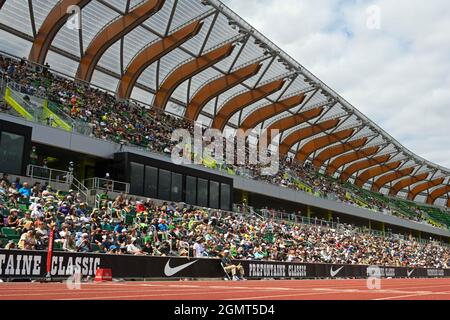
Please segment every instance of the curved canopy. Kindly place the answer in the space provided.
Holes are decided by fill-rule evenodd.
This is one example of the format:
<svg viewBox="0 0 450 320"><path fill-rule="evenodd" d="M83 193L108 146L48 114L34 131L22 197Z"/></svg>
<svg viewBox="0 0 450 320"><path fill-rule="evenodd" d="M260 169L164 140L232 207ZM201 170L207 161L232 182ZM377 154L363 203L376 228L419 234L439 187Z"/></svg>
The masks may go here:
<svg viewBox="0 0 450 320"><path fill-rule="evenodd" d="M279 150L280 154L287 154L292 147L298 142L313 136L320 133L324 132L329 129L337 126L340 121L336 119L334 120L330 120L311 126L306 127L293 132L286 137L281 144Z"/></svg>
<svg viewBox="0 0 450 320"><path fill-rule="evenodd" d="M186 109L185 117L191 120L197 120L198 117L204 106L215 97L239 84L258 73L261 67L261 63L255 63L234 71L218 78L208 83L199 89L190 102Z"/></svg>
<svg viewBox="0 0 450 320"><path fill-rule="evenodd" d="M286 81L281 79L266 84L252 90L241 93L227 101L220 109L218 113L214 117L211 127L215 129L223 130L231 117L237 112L247 107L280 90Z"/></svg>
<svg viewBox="0 0 450 320"><path fill-rule="evenodd" d="M231 42L224 45L201 56L188 61L188 62L182 64L170 73L170 75L165 79L156 93L153 105L161 109L165 109L170 97L180 84L181 84L186 80L203 71L231 55L234 48L234 46Z"/></svg>
<svg viewBox="0 0 450 320"><path fill-rule="evenodd" d="M389 164L384 165L376 166L372 168L368 169L362 173L356 178L355 183L357 186L361 187L370 179L378 176L382 174L398 168L401 164L401 163L402 162L398 161L397 162L393 162Z"/></svg>
<svg viewBox="0 0 450 320"><path fill-rule="evenodd" d="M323 112L324 108L323 107L319 107L313 109L284 118L281 119L269 125L265 130L266 133L262 133L265 137L267 135L269 141L272 140L271 134L272 130L279 130L280 133L285 131L296 126L300 125L317 117ZM338 122L337 120L336 126Z"/></svg>
<svg viewBox="0 0 450 320"><path fill-rule="evenodd" d="M195 21L166 37L151 44L140 51L133 59L128 66L118 85L117 94L119 98L130 98L132 90L136 82L144 70L155 62L199 33L202 27L203 23L199 21Z"/></svg>
<svg viewBox="0 0 450 320"><path fill-rule="evenodd" d="M346 142L330 148L324 150L315 157L313 161L313 165L316 167L321 167L325 162L333 157L355 149L356 148L363 146L367 142L367 138L363 138L355 140L348 142Z"/></svg>
<svg viewBox="0 0 450 320"><path fill-rule="evenodd" d="M96 65L102 56L109 47L161 9L164 3L164 0L147 0L129 12L115 20L112 21L101 30L91 42L81 58L76 76L76 78L87 81L91 80Z"/></svg>
<svg viewBox="0 0 450 320"><path fill-rule="evenodd" d="M378 156L356 162L349 166L341 173L340 178L342 182L346 182L353 174L361 170L363 170L376 165L379 165L388 161L391 157L390 155L384 155L382 156Z"/></svg>
<svg viewBox="0 0 450 320"><path fill-rule="evenodd" d="M379 149L379 147L372 147L361 150L355 151L353 151L345 154L338 157L333 160L327 168L327 174L331 176L340 168L344 166L349 163L374 155Z"/></svg>
<svg viewBox="0 0 450 320"><path fill-rule="evenodd" d="M417 195L426 190L428 190L439 185L443 183L445 179L443 178L440 178L422 183L419 184L412 189L408 194L407 199L409 200L413 200L415 199Z"/></svg>
<svg viewBox="0 0 450 320"><path fill-rule="evenodd" d="M307 160L309 156L314 152L322 148L330 145L334 143L350 137L354 133L354 129L345 129L347 130L340 131L329 135L325 135L314 139L306 143L301 149L297 151L296 159L303 162Z"/></svg>
<svg viewBox="0 0 450 320"><path fill-rule="evenodd" d="M437 188L430 193L426 200L427 204L434 204L434 203L438 197L439 197L450 192L450 185L446 185L448 186L442 186L438 188Z"/></svg>
<svg viewBox="0 0 450 320"><path fill-rule="evenodd" d="M402 189L410 186L418 182L423 181L428 177L429 173L424 173L414 176L408 177L397 182L390 190L389 195L392 196L396 196Z"/></svg>
<svg viewBox="0 0 450 320"><path fill-rule="evenodd" d="M450 170L425 160L407 149L304 67L231 10L219 0L60 0L46 1L30 0L25 1L0 1L0 27L8 53L19 57L28 56L30 60L43 64L48 62L54 70L78 78L115 93L121 99L129 98L206 124L215 128L249 129L256 127L270 134L270 129L278 129L282 134L281 152L294 154L301 161L310 161L323 170L346 181L359 171L391 161L400 162L399 167L383 167L383 177L374 176L365 181L375 190L388 190L392 196L407 187L411 198L420 194L426 197L439 188L449 184ZM439 194L435 202L445 206L449 194L434 192L433 196ZM319 129L319 125L337 120L337 124ZM413 172L399 170L415 167ZM367 140L361 145L354 141Z"/></svg>
<svg viewBox="0 0 450 320"><path fill-rule="evenodd" d="M45 19L33 41L32 47L28 56L29 60L40 64L44 64L49 49L56 35L73 13L70 9L73 5L81 9L88 4L91 0L62 0L54 6Z"/></svg>
<svg viewBox="0 0 450 320"><path fill-rule="evenodd" d="M391 172L382 176L375 181L372 185L372 191L379 192L382 187L387 184L393 181L408 175L412 173L414 170L414 168L407 168L392 172Z"/></svg>
<svg viewBox="0 0 450 320"><path fill-rule="evenodd" d="M282 112L290 109L302 103L305 98L304 94L292 96L284 100L276 102L260 108L256 110L252 113L244 120L240 126L240 129L247 130L255 128L258 124L277 115Z"/></svg>

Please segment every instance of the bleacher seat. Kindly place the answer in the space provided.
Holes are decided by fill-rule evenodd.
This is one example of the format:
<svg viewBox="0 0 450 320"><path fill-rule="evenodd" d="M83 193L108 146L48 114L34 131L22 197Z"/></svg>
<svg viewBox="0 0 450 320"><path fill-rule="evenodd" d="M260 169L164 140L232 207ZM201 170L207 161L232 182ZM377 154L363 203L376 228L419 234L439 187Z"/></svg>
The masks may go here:
<svg viewBox="0 0 450 320"><path fill-rule="evenodd" d="M92 252L96 253L100 253L101 251L101 250L100 246L95 243L91 243Z"/></svg>
<svg viewBox="0 0 450 320"><path fill-rule="evenodd" d="M1 230L1 232L4 236L8 237L13 236L20 236L18 232L15 229L7 227L3 227Z"/></svg>
<svg viewBox="0 0 450 320"><path fill-rule="evenodd" d="M55 241L54 244L53 248L54 248L55 251L63 251L63 243L59 241Z"/></svg>

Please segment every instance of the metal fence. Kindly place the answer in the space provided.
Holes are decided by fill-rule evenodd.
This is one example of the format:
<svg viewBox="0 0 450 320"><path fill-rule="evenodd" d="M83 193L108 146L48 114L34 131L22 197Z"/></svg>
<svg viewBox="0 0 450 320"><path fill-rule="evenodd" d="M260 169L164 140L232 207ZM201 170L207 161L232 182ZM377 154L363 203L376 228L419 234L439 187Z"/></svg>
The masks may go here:
<svg viewBox="0 0 450 320"><path fill-rule="evenodd" d="M66 184L72 184L73 176L69 172L50 168L32 165L27 165L27 176L32 178L45 180L50 182L54 182Z"/></svg>
<svg viewBox="0 0 450 320"><path fill-rule="evenodd" d="M89 202L88 199L88 189L79 181L75 178L71 172L44 167L33 165L28 165L26 175L33 179L40 179L46 181L65 184L79 192L85 202Z"/></svg>
<svg viewBox="0 0 450 320"><path fill-rule="evenodd" d="M339 220L324 220L316 217L312 218L304 216L300 216L293 213L278 212L273 210L262 209L254 211L260 214L259 215L265 219L271 219L275 221L282 221L294 224L314 225L338 230L342 229L351 230L352 234L368 234L377 237L393 238L399 240L407 241L408 240L413 240L423 244L430 244L428 243L436 244L450 248L450 244L432 239L431 240L427 239L412 237L412 236L394 233L389 229L386 231L375 230L367 227L358 227L348 224L341 223Z"/></svg>
<svg viewBox="0 0 450 320"><path fill-rule="evenodd" d="M117 181L106 179L96 177L83 180L83 183L86 188L90 190L104 190L113 192L122 193L128 194L130 189L130 184L128 183Z"/></svg>

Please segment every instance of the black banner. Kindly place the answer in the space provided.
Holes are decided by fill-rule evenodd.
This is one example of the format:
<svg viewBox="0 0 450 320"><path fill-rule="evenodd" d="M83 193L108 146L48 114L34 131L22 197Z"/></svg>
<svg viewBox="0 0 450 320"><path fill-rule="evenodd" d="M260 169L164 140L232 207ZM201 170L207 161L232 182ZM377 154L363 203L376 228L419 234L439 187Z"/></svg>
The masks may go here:
<svg viewBox="0 0 450 320"><path fill-rule="evenodd" d="M86 276L94 276L98 268L105 268L112 269L113 278L135 279L156 278L224 278L225 274L218 259L198 258L161 257L143 256L71 253L64 252L54 252L49 270L52 278L67 278L78 272ZM241 264L245 271L245 277L249 279L304 279L327 278L366 278L370 277L389 278L405 278L450 277L450 269L436 269L393 267L383 267L356 265L315 264L280 262L240 260L234 263ZM47 268L47 252L39 251L0 250L0 279L13 278L18 279L23 278L28 279L45 277Z"/></svg>

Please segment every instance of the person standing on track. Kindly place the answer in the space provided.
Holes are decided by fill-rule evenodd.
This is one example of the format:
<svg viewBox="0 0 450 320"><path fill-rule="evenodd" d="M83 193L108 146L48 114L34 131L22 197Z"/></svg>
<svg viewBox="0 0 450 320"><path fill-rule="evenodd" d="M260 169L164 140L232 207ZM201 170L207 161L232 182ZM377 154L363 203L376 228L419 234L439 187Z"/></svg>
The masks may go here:
<svg viewBox="0 0 450 320"><path fill-rule="evenodd" d="M232 263L229 252L229 250L224 250L224 253L221 262L226 273L232 272L231 273L234 281L242 280L246 280L244 277L244 269L241 264L236 265ZM236 274L238 271L240 275L240 279Z"/></svg>

